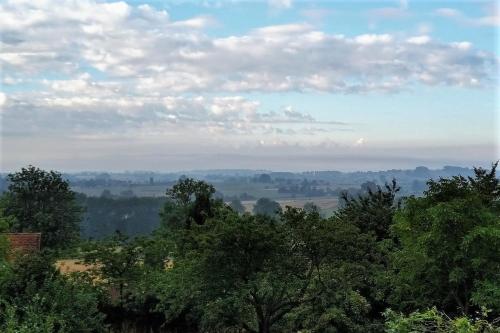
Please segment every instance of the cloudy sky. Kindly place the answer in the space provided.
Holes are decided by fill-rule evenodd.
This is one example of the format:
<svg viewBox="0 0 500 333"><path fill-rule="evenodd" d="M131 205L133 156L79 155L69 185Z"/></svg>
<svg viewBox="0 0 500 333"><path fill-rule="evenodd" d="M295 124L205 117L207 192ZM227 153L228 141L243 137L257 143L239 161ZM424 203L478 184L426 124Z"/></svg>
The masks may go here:
<svg viewBox="0 0 500 333"><path fill-rule="evenodd" d="M360 170L452 165L482 165L498 159L498 30L500 18L495 2L421 1L382 2L273 0L267 1L168 1L10 0L0 1L1 129L1 171L9 171L29 164L66 171L87 170L175 170L221 168L251 168L283 170Z"/></svg>

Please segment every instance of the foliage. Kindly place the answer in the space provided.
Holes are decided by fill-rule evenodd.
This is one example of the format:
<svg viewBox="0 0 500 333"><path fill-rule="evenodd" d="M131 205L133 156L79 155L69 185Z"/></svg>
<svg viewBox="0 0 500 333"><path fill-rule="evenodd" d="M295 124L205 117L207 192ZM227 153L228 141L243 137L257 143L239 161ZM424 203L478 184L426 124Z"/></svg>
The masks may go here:
<svg viewBox="0 0 500 333"><path fill-rule="evenodd" d="M114 235L117 231L128 236L132 237L151 234L160 224L160 220L159 211L165 203L165 198L149 197L116 198L106 197L88 197L81 195L78 198L78 203L85 208L85 211L81 225L81 237L87 239L103 239Z"/></svg>
<svg viewBox="0 0 500 333"><path fill-rule="evenodd" d="M490 172L483 169L475 169L475 177L466 179L460 176L428 182L429 188L421 198L409 198L402 210L397 213L393 230L401 245L401 249L395 252L393 262L395 273L394 282L394 304L399 304L401 309L415 309L435 306L449 314L469 314L479 310L483 306L493 310L497 316L500 312L500 246L499 182L495 175L496 163Z"/></svg>
<svg viewBox="0 0 500 333"><path fill-rule="evenodd" d="M137 280L141 273L141 264L143 261L142 248L133 242L129 242L127 237L118 232L113 238L92 244L91 250L85 254L85 262L94 265L94 274L101 277L101 281L118 292L118 303L119 307L123 306L130 291L133 286L132 283Z"/></svg>
<svg viewBox="0 0 500 333"><path fill-rule="evenodd" d="M395 312L391 310L387 310L384 314L386 318L386 333L409 333L418 332L441 333L500 333L500 327L497 323L484 320L485 314L481 314L475 319L463 316L454 318L449 317L444 313L440 312L435 308L421 312L420 311L414 312L407 316Z"/></svg>
<svg viewBox="0 0 500 333"><path fill-rule="evenodd" d="M355 278L358 267L354 262L357 254L363 255L357 248L358 240L357 228L349 224L322 219L318 213L289 208L278 221L265 216L237 215L230 212L221 215L189 230L190 236L185 238L184 251L175 253L175 267L166 274L170 277L164 280L168 290L163 305L166 311L177 316L189 314L190 318L198 318L203 330L220 331L229 328L251 332L269 332L273 330L294 330L307 328L319 331L328 326L357 327L366 309L365 303L355 290L356 284L360 280ZM322 317L322 312L317 310L321 306L330 310L330 317ZM324 293L336 294L337 300L321 298ZM306 313L312 317L307 321L298 319ZM348 312L358 314L359 318L348 318ZM358 311L353 309L355 302L360 302ZM316 319L321 319L323 326L319 326Z"/></svg>
<svg viewBox="0 0 500 333"><path fill-rule="evenodd" d="M204 224L207 219L214 216L214 206L222 204L216 201L213 197L215 190L213 186L202 181L197 181L190 178L180 179L171 189L166 191L168 201L165 205L162 215L165 227L175 228L184 228L189 229L194 224L200 225Z"/></svg>
<svg viewBox="0 0 500 333"><path fill-rule="evenodd" d="M32 255L19 258L13 263L8 275L0 279L0 330L7 332L48 332L52 333L75 332L96 332L102 328L103 315L99 313L98 306L101 293L85 280L77 279L68 279L58 274L49 257Z"/></svg>
<svg viewBox="0 0 500 333"><path fill-rule="evenodd" d="M231 209L240 214L246 213L245 212L245 208L239 199L234 199L230 202L229 206Z"/></svg>
<svg viewBox="0 0 500 333"><path fill-rule="evenodd" d="M399 205L396 201L396 195L400 189L397 185L394 179L391 184L386 184L384 188L376 186L366 186L366 194L356 197L352 197L343 192L341 198L344 202L342 208L335 214L336 218L350 221L358 227L363 233L372 233L376 236L377 240L381 240L389 238L389 231L393 216Z"/></svg>
<svg viewBox="0 0 500 333"><path fill-rule="evenodd" d="M275 201L272 200L268 198L262 198L258 199L253 208L253 213L256 214L263 215L271 217L276 217L280 214L282 210L280 204Z"/></svg>
<svg viewBox="0 0 500 333"><path fill-rule="evenodd" d="M46 247L59 248L65 247L78 238L79 232L79 226L82 210L75 202L75 193L71 191L68 182L62 179L61 174L53 171L49 172L30 166L8 176L10 182L4 205L4 214L15 217L15 223L10 228L15 232L42 232L42 246Z"/></svg>
<svg viewBox="0 0 500 333"><path fill-rule="evenodd" d="M344 202L331 219L354 225L359 232L359 251L362 251L361 259L355 262L363 268L356 277L362 281L358 286L358 294L365 300L369 308L366 316L370 321L369 329L375 330L382 325L382 313L388 306L388 296L390 292L390 277L388 273L388 269L390 262L390 255L396 245L390 233L393 217L401 202L396 198L399 188L393 179L392 183L379 187L372 183L365 183L365 194L354 197L344 193L342 197ZM367 330L368 326L363 327Z"/></svg>

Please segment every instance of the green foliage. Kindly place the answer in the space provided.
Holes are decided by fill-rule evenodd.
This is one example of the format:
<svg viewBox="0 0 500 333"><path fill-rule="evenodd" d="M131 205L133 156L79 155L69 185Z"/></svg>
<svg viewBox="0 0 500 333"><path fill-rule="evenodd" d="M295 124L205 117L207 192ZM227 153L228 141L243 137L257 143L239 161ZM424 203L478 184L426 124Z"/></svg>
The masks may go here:
<svg viewBox="0 0 500 333"><path fill-rule="evenodd" d="M418 332L441 333L500 333L500 328L497 324L489 322L484 318L484 314L474 319L467 317L462 317L450 318L444 313L440 312L435 308L421 312L417 311L407 316L388 309L384 314L386 321L386 333L414 333Z"/></svg>
<svg viewBox="0 0 500 333"><path fill-rule="evenodd" d="M394 304L399 304L401 309L415 309L435 306L449 314L468 314L478 310L482 306L492 309L497 316L500 312L500 245L499 182L495 175L496 163L490 172L482 169L475 169L476 177L467 179L461 176L429 182L429 189L422 198L409 198L403 209L396 214L394 229L394 233L398 238L402 248L394 253L393 264L396 273L394 280Z"/></svg>
<svg viewBox="0 0 500 333"><path fill-rule="evenodd" d="M229 206L231 209L240 214L246 213L245 212L245 208L239 199L234 199L230 202Z"/></svg>
<svg viewBox="0 0 500 333"><path fill-rule="evenodd" d="M389 238L389 232L393 217L398 205L396 201L396 195L400 189L397 185L395 180L390 184L386 184L384 188L377 187L374 189L371 187L367 187L367 191L365 195L361 195L357 197L350 197L345 191L342 195L343 205L341 209L334 214L336 218L349 221L355 225L364 233L372 233L376 236L377 240L381 240Z"/></svg>
<svg viewBox="0 0 500 333"><path fill-rule="evenodd" d="M134 242L130 242L127 237L118 232L113 238L92 244L91 250L85 254L85 262L95 266L95 275L101 277L105 284L118 291L118 305L122 307L131 291L133 284L139 277L142 271L141 265L143 264L143 249Z"/></svg>
<svg viewBox="0 0 500 333"><path fill-rule="evenodd" d="M50 259L44 256L25 256L17 259L10 268L9 272L0 279L0 331L5 332L45 332L49 333L78 332L98 332L102 327L103 315L99 313L98 304L101 293L85 280L68 279L59 275Z"/></svg>
<svg viewBox="0 0 500 333"><path fill-rule="evenodd" d="M366 316L369 322L363 329L377 330L382 324L381 314L388 306L388 296L390 292L390 277L388 273L388 269L390 262L390 255L395 246L394 240L390 235L390 229L394 215L399 207L399 202L396 198L399 188L394 180L391 184L387 184L383 187L379 187L372 183L365 186L367 193L353 198L344 192L343 199L343 204L333 216L332 220L350 224L356 227L359 233L357 247L362 253L356 263L360 268L352 278L361 280L357 285L359 295L363 297L368 306Z"/></svg>
<svg viewBox="0 0 500 333"><path fill-rule="evenodd" d="M271 217L276 217L280 214L282 210L280 204L275 201L272 200L268 198L262 198L258 199L253 208L253 213L257 215L263 215Z"/></svg>
<svg viewBox="0 0 500 333"><path fill-rule="evenodd" d="M220 206L222 202L217 202L213 197L215 190L213 186L202 181L197 181L190 178L181 179L170 189L166 192L168 200L162 212L162 218L164 223L164 227L175 229L189 229L194 224L200 225L204 224L207 219L214 216L215 206Z"/></svg>
<svg viewBox="0 0 500 333"><path fill-rule="evenodd" d="M115 198L105 197L88 197L80 195L77 202L85 208L84 218L81 224L81 238L102 239L112 236L118 231L131 237L143 235L148 235L160 226L160 221L159 210L165 205L165 198L149 197Z"/></svg>
<svg viewBox="0 0 500 333"><path fill-rule="evenodd" d="M362 281L355 274L364 269L355 263L364 254L359 249L358 229L352 224L322 219L316 211L308 213L303 210L289 208L278 221L262 215L252 215L221 214L202 225L194 227L188 231L190 237L184 237L183 251L175 253L175 267L166 273L162 283L167 291L162 298L164 308L170 318L177 316L196 318L202 330L215 331L230 329L257 332L283 331L305 329L320 331L326 327L356 327L361 331L363 316L369 306L355 290ZM329 311L330 316L324 316L324 311ZM307 315L308 320L299 319ZM325 297L326 293L335 297Z"/></svg>
<svg viewBox="0 0 500 333"><path fill-rule="evenodd" d="M5 215L15 217L14 223L10 228L15 232L42 232L42 247L60 248L68 246L72 241L77 239L79 234L79 225L82 211L75 201L75 193L71 191L68 182L64 181L59 173L53 171L47 172L37 168L30 166L8 176L10 182L3 206Z"/></svg>

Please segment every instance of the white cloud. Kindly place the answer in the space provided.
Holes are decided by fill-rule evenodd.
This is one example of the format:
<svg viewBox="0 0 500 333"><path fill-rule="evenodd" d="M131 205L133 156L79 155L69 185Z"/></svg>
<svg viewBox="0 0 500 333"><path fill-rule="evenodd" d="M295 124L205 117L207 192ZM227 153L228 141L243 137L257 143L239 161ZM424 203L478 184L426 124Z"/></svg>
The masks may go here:
<svg viewBox="0 0 500 333"><path fill-rule="evenodd" d="M363 146L365 142L365 139L364 138L360 138L357 140L356 141L354 145L357 146Z"/></svg>
<svg viewBox="0 0 500 333"><path fill-rule="evenodd" d="M48 72L57 72L71 77L90 67L103 73L112 80L126 87L127 93L143 95L160 95L167 93L206 93L214 91L233 93L253 91L323 91L335 93L394 92L419 83L427 84L432 81L421 78L433 76L433 84L469 86L471 81L482 85L489 84L496 61L494 55L468 48L466 53L458 52L456 45L435 41L429 43L430 37L422 36L408 38L387 34L364 34L351 37L326 33L304 23L269 26L256 29L245 34L215 38L205 35L202 29L214 22L210 17L200 16L180 21L172 21L167 12L145 5L135 7L122 2L106 3L83 0L78 2L62 1L56 6L42 2L8 2L0 6L0 28L4 35L0 60L5 75L21 78L33 77ZM79 89L76 85L85 83L74 80L58 90Z"/></svg>
<svg viewBox="0 0 500 333"><path fill-rule="evenodd" d="M5 94L1 92L0 93L0 109L1 111L1 107L5 105L7 100L7 98Z"/></svg>
<svg viewBox="0 0 500 333"><path fill-rule="evenodd" d="M365 35L360 35L356 37L354 39L357 43L365 45L369 45L379 43L387 43L391 42L393 38L390 35L386 34L379 34L381 35L373 34L363 34Z"/></svg>
<svg viewBox="0 0 500 333"><path fill-rule="evenodd" d="M432 39L428 36L424 35L420 36L418 36L412 37L407 39L407 42L411 44L422 45L429 43L431 40Z"/></svg>

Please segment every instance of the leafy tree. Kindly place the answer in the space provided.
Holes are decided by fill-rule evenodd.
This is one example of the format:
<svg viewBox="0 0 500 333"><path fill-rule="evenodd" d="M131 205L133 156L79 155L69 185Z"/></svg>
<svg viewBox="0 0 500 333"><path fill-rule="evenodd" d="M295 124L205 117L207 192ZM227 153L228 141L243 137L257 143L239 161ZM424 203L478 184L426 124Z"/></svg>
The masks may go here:
<svg viewBox="0 0 500 333"><path fill-rule="evenodd" d="M354 278L356 270L350 268L351 258L362 254L357 248L357 228L349 224L337 223L323 219L318 214L290 208L283 216L281 222L262 215L247 215L239 216L233 213L220 216L215 219L209 219L205 225L193 227L190 231L192 238L185 251L176 256L174 269L167 271L166 288L169 292L163 298L166 311L173 311L174 317L191 313L191 318L198 318L202 330L215 331L230 329L252 332L293 331L304 329L314 329L318 331L333 325L339 327L356 327L362 320L363 310L353 310L354 304L360 302L364 305L362 298L356 294L354 287L359 279ZM336 295L337 299L328 300L321 297L327 291ZM358 318L350 321L346 317L346 313L357 312ZM323 311L318 310L329 308L332 313L328 318L322 317ZM300 316L309 315L309 322ZM320 317L322 325L317 325ZM339 281L345 282L340 287Z"/></svg>
<svg viewBox="0 0 500 333"><path fill-rule="evenodd" d="M47 172L29 165L28 169L23 167L20 172L9 174L9 190L6 194L6 201L4 205L4 213L8 216L14 216L16 223L10 228L16 232L42 232L42 246L58 248L66 247L79 236L79 226L82 210L75 202L75 193L71 191L68 182L64 181L59 173L53 171Z"/></svg>
<svg viewBox="0 0 500 333"><path fill-rule="evenodd" d="M475 177L465 178L461 176L428 182L429 188L421 198L408 198L402 210L396 213L394 231L401 245L401 249L395 252L393 264L396 273L394 283L394 304L408 310L435 306L440 310L452 315L471 314L482 306L493 310L494 315L500 314L500 245L499 182L495 174L497 163L489 171L479 168L475 169Z"/></svg>
<svg viewBox="0 0 500 333"><path fill-rule="evenodd" d="M12 216L6 216L4 212L5 197L3 195L0 199L0 276L6 267L6 262L9 249L9 245L8 240L6 236L1 234L9 231L12 225L16 224L16 219Z"/></svg>
<svg viewBox="0 0 500 333"><path fill-rule="evenodd" d="M229 207L232 209L236 212L240 214L242 214L245 212L245 208L239 199L234 199L230 202Z"/></svg>
<svg viewBox="0 0 500 333"><path fill-rule="evenodd" d="M399 202L396 198L399 188L395 181L382 187L375 186L375 191L370 186L366 187L366 193L355 197L350 196L346 193L342 194L343 205L335 213L331 220L352 224L359 230L360 249L363 253L362 259L356 262L362 269L362 281L358 286L358 291L367 303L369 307L369 311L366 316L375 330L382 325L382 314L388 305L388 296L391 291L389 286L391 277L388 273L391 252L395 245L393 238L390 233L393 218L399 206Z"/></svg>
<svg viewBox="0 0 500 333"><path fill-rule="evenodd" d="M340 195L343 202L342 208L335 214L336 218L349 221L358 227L363 233L371 233L375 235L378 241L389 238L390 228L394 214L399 205L395 198L400 189L397 185L394 179L391 184L386 184L384 188L377 186L375 190L370 186L366 186L366 194L356 197L352 197L344 192Z"/></svg>
<svg viewBox="0 0 500 333"><path fill-rule="evenodd" d="M11 266L7 275L3 275L0 279L0 331L5 332L42 332L53 333L76 332L99 332L103 327L103 315L99 313L98 304L102 294L87 281L78 279L68 279L62 276L56 271L50 258L38 255L31 255L18 258Z"/></svg>
<svg viewBox="0 0 500 333"><path fill-rule="evenodd" d="M117 231L131 237L142 235L148 235L160 225L160 217L158 213L165 204L165 198L149 197L117 198L95 197L87 197L82 195L78 197L78 202L85 208L85 212L81 227L81 238L101 239L113 236Z"/></svg>
<svg viewBox="0 0 500 333"><path fill-rule="evenodd" d="M209 218L214 216L215 205L220 205L220 201L215 200L213 197L215 190L213 186L202 181L197 181L190 178L182 178L171 189L167 190L167 196L168 200L162 212L162 217L167 227L174 228L181 228L190 229L193 224L202 225Z"/></svg>
<svg viewBox="0 0 500 333"><path fill-rule="evenodd" d="M95 266L95 275L100 276L103 282L118 292L118 306L123 307L132 287L134 283L140 276L142 272L141 267L141 261L144 259L142 253L143 249L134 242L130 242L127 237L118 232L113 238L92 244L91 250L85 254L85 262Z"/></svg>
<svg viewBox="0 0 500 333"><path fill-rule="evenodd" d="M480 332L487 333L500 333L500 326L494 322L488 322L485 318L486 314L481 314L481 317L472 318L463 316L452 319L448 317L445 313L440 312L435 308L424 311L416 311L407 316L390 310L386 311L384 315L386 318L386 333L408 333L419 332L442 333L476 333Z"/></svg>
<svg viewBox="0 0 500 333"><path fill-rule="evenodd" d="M270 216L271 217L277 217L282 210L280 204L275 201L272 200L268 198L259 198L253 208L253 212L254 214Z"/></svg>
<svg viewBox="0 0 500 333"><path fill-rule="evenodd" d="M310 213L316 212L320 212L320 210L318 206L313 203L315 202L306 202L304 205L303 209L307 212Z"/></svg>

